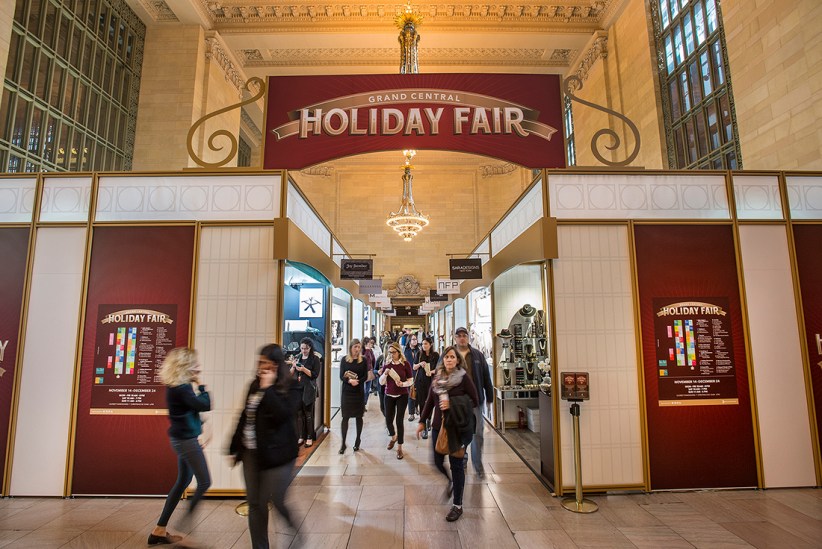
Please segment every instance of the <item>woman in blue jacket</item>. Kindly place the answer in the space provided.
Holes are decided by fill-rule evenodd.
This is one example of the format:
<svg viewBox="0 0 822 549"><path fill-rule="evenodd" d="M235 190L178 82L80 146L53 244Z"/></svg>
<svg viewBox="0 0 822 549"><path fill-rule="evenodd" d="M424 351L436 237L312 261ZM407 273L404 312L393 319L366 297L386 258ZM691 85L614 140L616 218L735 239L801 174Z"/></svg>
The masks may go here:
<svg viewBox="0 0 822 549"><path fill-rule="evenodd" d="M302 397L302 392L291 376L281 347L275 343L260 348L256 379L251 383L244 406L231 443L230 452L238 463L242 461L249 509L248 520L253 549L268 549L268 502L272 503L291 528L295 528L292 516L285 504L285 495L293 477L295 460L298 454L298 446L295 431L295 413Z"/></svg>
<svg viewBox="0 0 822 549"><path fill-rule="evenodd" d="M178 476L168 495L162 512L157 524L148 538L148 545L171 544L181 541L181 536L168 534L167 527L170 518L185 490L195 475L197 480L197 487L184 520L186 524L190 524L192 516L204 494L210 485L210 476L205 457L198 437L202 434L202 425L199 413L211 410L210 396L200 381L201 366L194 350L187 348L176 348L169 352L160 369L160 379L166 386L166 396L170 426L168 432L172 447L177 455L178 467Z"/></svg>

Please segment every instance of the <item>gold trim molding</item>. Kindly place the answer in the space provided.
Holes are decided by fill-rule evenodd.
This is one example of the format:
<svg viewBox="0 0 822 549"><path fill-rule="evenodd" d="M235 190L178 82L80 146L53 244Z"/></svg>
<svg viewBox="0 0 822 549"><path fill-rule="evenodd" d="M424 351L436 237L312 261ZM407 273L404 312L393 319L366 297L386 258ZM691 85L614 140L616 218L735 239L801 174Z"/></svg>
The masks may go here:
<svg viewBox="0 0 822 549"><path fill-rule="evenodd" d="M590 30L602 27L603 20L615 11L624 0L567 0L554 3L534 3L526 2L515 4L486 3L482 4L458 4L439 2L413 5L415 9L426 17L426 28L444 30L457 27L475 30L479 27L491 29L499 28L501 22L506 30L516 27L532 30L546 30L547 26L557 30L569 31L568 27L586 27ZM293 31L326 26L338 29L341 24L368 27L384 28L388 18L392 18L401 12L403 5L396 3L326 3L322 4L297 0L286 4L269 0L259 0L253 4L244 2L205 0L198 1L215 25L232 26L276 27L279 31ZM250 29L244 28L240 32L258 32L259 28Z"/></svg>
<svg viewBox="0 0 822 549"><path fill-rule="evenodd" d="M397 55L396 48L294 48L290 49L271 49L264 51L257 49L242 49L235 52L245 68L271 67L345 65L395 65ZM426 48L419 51L420 61L428 65L508 65L536 67L567 67L578 54L578 50L562 49L549 50L542 48Z"/></svg>

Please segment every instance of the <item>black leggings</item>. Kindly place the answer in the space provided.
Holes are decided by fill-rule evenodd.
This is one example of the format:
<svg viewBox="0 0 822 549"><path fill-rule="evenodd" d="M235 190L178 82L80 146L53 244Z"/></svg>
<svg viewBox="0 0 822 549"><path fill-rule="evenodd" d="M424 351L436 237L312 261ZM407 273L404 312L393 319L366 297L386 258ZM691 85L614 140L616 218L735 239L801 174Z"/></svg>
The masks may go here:
<svg viewBox="0 0 822 549"><path fill-rule="evenodd" d="M307 406L304 403L300 402L296 416L298 437L302 439L315 439L313 412L314 408L314 402Z"/></svg>
<svg viewBox="0 0 822 549"><path fill-rule="evenodd" d="M341 426L342 441L343 445L345 445L347 437L348 428L349 424L349 419L353 416L342 415ZM361 440L361 435L363 427L363 416L355 416L356 432L356 436L355 445L358 446Z"/></svg>
<svg viewBox="0 0 822 549"><path fill-rule="evenodd" d="M385 417L386 423L389 433L392 438L396 435L398 444L402 445L404 442L404 422L405 412L408 405L408 395L406 394L396 397L385 394ZM396 420L396 430L395 432L394 423Z"/></svg>

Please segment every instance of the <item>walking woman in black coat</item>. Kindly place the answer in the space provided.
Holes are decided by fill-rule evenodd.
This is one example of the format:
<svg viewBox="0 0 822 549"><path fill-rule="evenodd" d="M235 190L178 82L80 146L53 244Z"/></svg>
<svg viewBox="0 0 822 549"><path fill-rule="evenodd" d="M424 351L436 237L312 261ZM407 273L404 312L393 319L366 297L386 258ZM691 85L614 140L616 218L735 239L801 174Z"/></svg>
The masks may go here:
<svg viewBox="0 0 822 549"><path fill-rule="evenodd" d="M347 448L346 443L349 421L351 417L355 417L356 427L356 437L353 450L357 452L360 448L363 424L364 402L364 389L369 371L368 362L363 358L361 342L357 339L352 339L349 348L349 353L340 360L340 378L342 383L341 394L341 426L342 442L339 453L343 454Z"/></svg>
<svg viewBox="0 0 822 549"><path fill-rule="evenodd" d="M231 443L230 452L237 462L242 461L249 509L248 521L253 549L269 549L268 530L268 503L271 502L291 528L295 527L291 514L285 504L285 496L294 474L294 465L298 452L294 424L295 412L302 394L291 376L281 347L275 343L260 348L256 379L252 382L247 395L246 404L242 412Z"/></svg>

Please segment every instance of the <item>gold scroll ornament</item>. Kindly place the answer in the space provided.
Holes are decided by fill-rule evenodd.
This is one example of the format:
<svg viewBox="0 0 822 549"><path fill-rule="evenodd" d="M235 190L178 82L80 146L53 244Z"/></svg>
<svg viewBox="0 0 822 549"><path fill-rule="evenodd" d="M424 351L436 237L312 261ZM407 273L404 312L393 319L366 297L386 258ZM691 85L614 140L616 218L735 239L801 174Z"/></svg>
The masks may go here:
<svg viewBox="0 0 822 549"><path fill-rule="evenodd" d="M231 145L230 150L225 158L216 162L208 162L198 156L194 149L193 144L194 136L197 131L208 119L213 118L231 110L243 107L256 101L265 96L267 87L263 79L257 77L253 77L246 82L245 87L250 93L251 89L250 84L256 84L258 88L258 92L248 99L236 104L220 109L201 118L191 126L187 138L187 147L190 158L198 165L205 168L218 168L224 166L234 158L238 150L238 142L236 137L229 131L224 129L216 130L208 137L207 144L210 150L216 152L223 150L223 146L215 146L215 140L220 137L227 137Z"/></svg>
<svg viewBox="0 0 822 549"><path fill-rule="evenodd" d="M600 137L607 135L611 138L611 144L604 147L612 152L621 146L621 140L617 132L609 128L604 128L597 131L594 135L591 141L591 150L594 156L602 163L608 166L625 166L631 163L637 156L640 150L641 141L639 132L637 127L629 118L622 114L602 106L579 98L575 96L571 88L573 83L577 84L577 90L581 90L583 86L582 80L576 76L570 76L563 81L563 91L565 95L574 101L587 106L607 113L620 119L626 124L633 134L635 138L634 150L622 161L611 161L606 159L600 152L598 148L598 144Z"/></svg>

